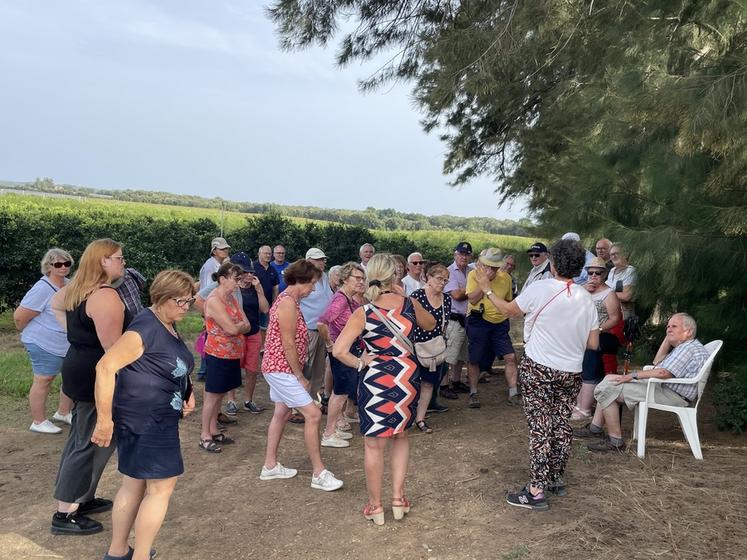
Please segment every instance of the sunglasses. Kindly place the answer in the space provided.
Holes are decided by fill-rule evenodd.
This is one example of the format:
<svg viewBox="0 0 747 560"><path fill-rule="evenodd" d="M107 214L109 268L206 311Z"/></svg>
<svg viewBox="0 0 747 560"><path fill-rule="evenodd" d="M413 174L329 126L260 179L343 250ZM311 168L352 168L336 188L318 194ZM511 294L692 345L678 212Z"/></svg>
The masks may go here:
<svg viewBox="0 0 747 560"><path fill-rule="evenodd" d="M423 265L425 261L413 261L409 263L416 266L418 266Z"/></svg>
<svg viewBox="0 0 747 560"><path fill-rule="evenodd" d="M605 272L603 271L598 270L596 271L589 270L587 272L589 276L603 276Z"/></svg>
<svg viewBox="0 0 747 560"><path fill-rule="evenodd" d="M55 268L59 268L66 267L68 268L72 266L72 262L70 261L66 261L62 262L56 262L51 265Z"/></svg>
<svg viewBox="0 0 747 560"><path fill-rule="evenodd" d="M176 306L182 307L182 308L191 306L196 300L195 296L188 298L170 298L178 305Z"/></svg>
<svg viewBox="0 0 747 560"><path fill-rule="evenodd" d="M533 258L538 258L542 255L536 253L532 253L528 255L530 259Z"/></svg>

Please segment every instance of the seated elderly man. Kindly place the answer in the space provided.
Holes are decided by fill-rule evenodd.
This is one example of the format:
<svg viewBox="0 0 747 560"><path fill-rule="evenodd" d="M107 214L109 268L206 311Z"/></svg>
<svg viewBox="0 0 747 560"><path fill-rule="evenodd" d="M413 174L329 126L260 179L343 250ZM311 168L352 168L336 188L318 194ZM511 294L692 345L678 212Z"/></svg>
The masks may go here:
<svg viewBox="0 0 747 560"><path fill-rule="evenodd" d="M695 377L709 356L708 352L695 337L697 328L695 320L687 313L677 313L671 317L667 325L666 335L654 359L655 368L645 371L635 371L625 375L608 375L596 388L594 394L597 404L596 412L591 423L585 427L574 431L576 437L598 437L604 435L603 424L607 426L608 436L601 442L588 444L589 450L598 452L623 451L626 446L621 433L619 406L623 403L631 409L646 398L647 378L671 379L676 378L691 378ZM678 406L686 406L697 397L697 384L666 383L653 385L654 399L657 403Z"/></svg>

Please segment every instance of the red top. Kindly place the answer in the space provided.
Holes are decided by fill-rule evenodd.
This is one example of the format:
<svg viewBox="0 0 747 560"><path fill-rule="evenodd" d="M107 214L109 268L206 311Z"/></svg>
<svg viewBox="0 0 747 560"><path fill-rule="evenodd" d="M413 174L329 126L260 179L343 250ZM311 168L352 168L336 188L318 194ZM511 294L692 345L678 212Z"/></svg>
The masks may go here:
<svg viewBox="0 0 747 560"><path fill-rule="evenodd" d="M204 348L205 353L214 357L225 359L238 359L243 356L244 348L244 336L240 334L236 335L229 334L223 329L218 324L212 317L206 315L205 319L206 325L207 337ZM236 324L240 323L242 320L237 301L233 295L229 294L225 308L232 321Z"/></svg>
<svg viewBox="0 0 747 560"><path fill-rule="evenodd" d="M283 349L277 312L280 303L290 295L286 292L282 292L278 296L269 311L269 321L261 370L265 373L284 373L293 374ZM297 314L295 340L296 349L300 364L306 364L308 348L308 330L298 302L294 300Z"/></svg>

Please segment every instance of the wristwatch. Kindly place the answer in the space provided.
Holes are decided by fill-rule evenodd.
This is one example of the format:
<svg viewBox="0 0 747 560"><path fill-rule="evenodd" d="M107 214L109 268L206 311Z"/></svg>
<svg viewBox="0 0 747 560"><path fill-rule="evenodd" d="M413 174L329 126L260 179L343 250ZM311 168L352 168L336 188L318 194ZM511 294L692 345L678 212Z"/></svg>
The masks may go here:
<svg viewBox="0 0 747 560"><path fill-rule="evenodd" d="M639 372L635 370L631 372L631 376L633 380L638 380L639 378L638 376Z"/></svg>
<svg viewBox="0 0 747 560"><path fill-rule="evenodd" d="M488 297L493 294L493 291L491 290L487 290L489 291L485 292L485 296Z"/></svg>

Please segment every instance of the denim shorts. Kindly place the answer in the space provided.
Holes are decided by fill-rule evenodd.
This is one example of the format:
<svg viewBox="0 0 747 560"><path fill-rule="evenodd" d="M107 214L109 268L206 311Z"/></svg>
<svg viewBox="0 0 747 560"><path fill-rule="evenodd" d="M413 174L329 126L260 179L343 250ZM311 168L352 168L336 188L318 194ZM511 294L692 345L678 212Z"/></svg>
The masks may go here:
<svg viewBox="0 0 747 560"><path fill-rule="evenodd" d="M29 356L32 366L32 370L35 375L46 376L55 376L60 372L64 358L50 353L44 350L39 346L32 343L24 343L24 346Z"/></svg>

